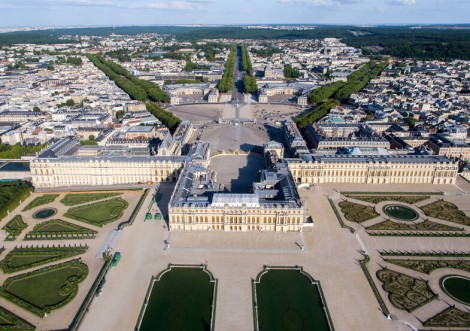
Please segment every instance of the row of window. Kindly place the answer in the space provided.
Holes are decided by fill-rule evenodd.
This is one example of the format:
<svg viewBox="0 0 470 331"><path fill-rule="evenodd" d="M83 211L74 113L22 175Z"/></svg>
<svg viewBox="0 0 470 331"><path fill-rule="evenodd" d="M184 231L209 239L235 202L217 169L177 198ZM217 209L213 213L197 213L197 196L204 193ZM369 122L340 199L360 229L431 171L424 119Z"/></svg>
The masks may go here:
<svg viewBox="0 0 470 331"><path fill-rule="evenodd" d="M245 217L227 216L187 216L173 215L170 219L170 223L214 223L237 224L301 224L302 222L301 217L289 217L291 216L275 218L277 217L269 217L249 216Z"/></svg>

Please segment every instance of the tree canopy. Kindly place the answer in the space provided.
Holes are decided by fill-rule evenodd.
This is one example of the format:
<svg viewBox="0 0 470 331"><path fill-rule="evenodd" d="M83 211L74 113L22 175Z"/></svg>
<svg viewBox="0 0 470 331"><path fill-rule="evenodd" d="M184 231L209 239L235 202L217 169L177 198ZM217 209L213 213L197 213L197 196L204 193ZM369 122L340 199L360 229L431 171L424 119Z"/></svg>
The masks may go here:
<svg viewBox="0 0 470 331"><path fill-rule="evenodd" d="M222 77L218 84L218 88L221 93L225 93L231 91L233 87L234 72L235 64L237 47L234 45L230 48L230 52L227 59Z"/></svg>
<svg viewBox="0 0 470 331"><path fill-rule="evenodd" d="M246 73L244 77L243 82L244 91L247 93L253 93L257 92L258 88L256 79L253 74L252 64L249 55L247 48L244 46L242 46L238 48L240 48L242 59L242 67L243 69Z"/></svg>
<svg viewBox="0 0 470 331"><path fill-rule="evenodd" d="M136 78L136 77L131 74L123 67L115 62L106 60L102 55L96 55L88 54L87 56L93 64L112 80L133 99L143 101L147 99L157 102L168 102L169 98L163 90L152 82Z"/></svg>
<svg viewBox="0 0 470 331"><path fill-rule="evenodd" d="M300 73L298 69L293 68L292 65L288 64L284 66L284 77L287 78L298 78L300 77Z"/></svg>

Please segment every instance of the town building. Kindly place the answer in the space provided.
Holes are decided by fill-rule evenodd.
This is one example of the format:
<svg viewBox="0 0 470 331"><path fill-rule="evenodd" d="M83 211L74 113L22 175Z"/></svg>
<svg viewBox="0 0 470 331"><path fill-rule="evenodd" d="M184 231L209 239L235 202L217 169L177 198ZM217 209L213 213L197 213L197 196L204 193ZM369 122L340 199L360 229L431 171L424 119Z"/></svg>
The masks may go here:
<svg viewBox="0 0 470 331"><path fill-rule="evenodd" d="M323 124L313 123L306 128L305 135L309 147L316 149L330 149L335 150L339 148L347 147L351 146L364 147L390 148L390 143L380 135L365 124L356 123L348 124Z"/></svg>

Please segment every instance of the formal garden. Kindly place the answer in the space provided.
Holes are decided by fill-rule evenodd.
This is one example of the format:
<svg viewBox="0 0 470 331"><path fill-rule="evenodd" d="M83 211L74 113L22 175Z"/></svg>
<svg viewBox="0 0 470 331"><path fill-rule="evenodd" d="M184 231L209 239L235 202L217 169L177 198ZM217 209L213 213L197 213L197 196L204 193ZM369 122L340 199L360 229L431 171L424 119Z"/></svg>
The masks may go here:
<svg viewBox="0 0 470 331"><path fill-rule="evenodd" d="M80 193L66 194L65 196L60 202L66 206L73 206L96 201L112 197L118 196L123 194L124 193L116 192L107 192L105 193Z"/></svg>
<svg viewBox="0 0 470 331"><path fill-rule="evenodd" d="M461 310L452 306L423 322L424 327L434 327L443 328L443 327L447 328L451 327L464 328L468 328L470 325L470 312Z"/></svg>
<svg viewBox="0 0 470 331"><path fill-rule="evenodd" d="M106 224L117 220L123 216L123 213L128 206L128 202L120 197L107 200L95 202L70 208L64 215L69 218L96 226L102 227Z"/></svg>
<svg viewBox="0 0 470 331"><path fill-rule="evenodd" d="M429 300L425 301L426 297L432 300L431 296L432 290L429 288L427 278L434 271L438 269L454 269L470 273L470 252L424 251L380 251L383 261L392 266L394 265L409 269L420 274L419 279L393 271L388 268L382 269L377 272L377 276L383 284L384 288L389 294L390 302L397 308L411 311L426 304ZM451 306L422 322L423 326L428 327L470 327L470 311L461 309L452 305ZM443 277L439 281L439 286L449 297L465 305L470 306L470 278L452 274L451 270L449 274ZM420 299L414 301L415 307L408 301L414 298ZM415 290L417 283L420 283L420 291ZM419 292L419 296L414 292ZM423 292L428 293L425 296ZM440 298L442 301L446 298Z"/></svg>
<svg viewBox="0 0 470 331"><path fill-rule="evenodd" d="M342 219L343 218L351 222L363 225L369 236L434 237L469 237L470 235L463 226L469 226L470 219L452 203L440 199L423 206L414 205L431 198L437 199L443 193L437 192L416 193L408 192L401 193L381 192L374 193L354 192L343 192L341 201L336 206L330 198L330 202L342 227L346 227ZM433 220L421 218L420 213L433 218ZM456 223L454 226L440 222L441 220ZM382 220L378 222L371 221L381 216ZM363 201L374 206L362 204L355 201ZM381 206L376 204L387 203ZM343 216L339 214L339 209Z"/></svg>
<svg viewBox="0 0 470 331"><path fill-rule="evenodd" d="M341 201L338 205L341 209L342 212L347 220L356 223L361 223L372 219L380 216L374 209L373 207L368 206L356 203L349 201Z"/></svg>
<svg viewBox="0 0 470 331"><path fill-rule="evenodd" d="M442 200L437 201L421 207L421 210L428 216L447 221L467 226L470 226L470 218L455 205L449 202Z"/></svg>
<svg viewBox="0 0 470 331"><path fill-rule="evenodd" d="M419 319L424 327L443 328L470 328L470 311L451 304L451 299L470 307L470 278L453 274L451 269L470 274L470 251L439 251L437 245L435 251L379 251L382 261L376 261L381 268L371 275L366 262L371 260L366 252L365 258L360 264L379 303L381 311L386 315L392 314L386 306L390 304L397 309L416 314L419 308L426 306L436 298L439 286L445 294L439 294L441 302L446 302L449 306L436 311L434 316ZM469 237L470 233L466 227L470 225L470 218L456 204L444 200L441 192L402 193L396 192L341 192L338 196L329 198L329 202L341 226L353 232L365 232L368 236L430 237ZM439 269L449 270L448 274L442 277L438 284L431 274ZM397 268L404 268L410 271L399 272ZM447 296L449 300L440 297Z"/></svg>
<svg viewBox="0 0 470 331"><path fill-rule="evenodd" d="M215 311L216 291L217 283L209 272L204 267L198 266L176 266L172 265L157 277L152 280L135 330L146 331L162 330L175 331L180 330L203 331L213 330Z"/></svg>
<svg viewBox="0 0 470 331"><path fill-rule="evenodd" d="M96 237L97 231L84 227L68 222L58 219L54 219L52 220L46 221L38 224L34 226L32 230L25 235L25 240L48 240L55 239L53 240L74 239L91 239Z"/></svg>
<svg viewBox="0 0 470 331"><path fill-rule="evenodd" d="M0 262L0 266L4 273L12 273L49 263L61 260L83 254L87 251L88 247L87 245L81 245L77 246L63 246L21 247L16 247L7 254L4 259Z"/></svg>
<svg viewBox="0 0 470 331"><path fill-rule="evenodd" d="M7 232L7 236L5 240L10 241L12 241L16 239L27 226L27 225L24 221L21 215L15 215L6 225L1 228Z"/></svg>
<svg viewBox="0 0 470 331"><path fill-rule="evenodd" d="M8 278L0 289L0 295L10 301L38 316L43 317L50 312L63 306L72 300L76 295L78 291L78 284L84 280L88 273L88 267L78 259L59 264L50 266L37 270Z"/></svg>
<svg viewBox="0 0 470 331"><path fill-rule="evenodd" d="M377 277L383 284L383 288L388 294L389 301L397 308L411 312L422 306L435 298L436 294L431 290L427 282L392 270L384 268L377 272Z"/></svg>
<svg viewBox="0 0 470 331"><path fill-rule="evenodd" d="M36 194L22 209L21 214L15 215L2 225L2 229L7 233L6 240L17 240L22 235L17 246L8 248L3 254L0 266L4 274L14 274L5 280L0 289L0 296L14 304L40 317L44 317L53 311L69 303L78 293L79 285L88 275L88 266L82 262L80 256L88 253L88 244L80 244L81 239L95 239L99 231L61 218L65 216L77 221L100 227L121 218L129 204L126 198L136 199L140 196L139 207L145 195L134 195L124 192L105 192L54 194ZM8 215L13 209L30 196L31 187L20 181L0 183L0 212L1 217ZM0 306L0 330L34 330L36 327ZM111 264L111 259L105 259L103 267L98 273L100 282ZM32 241L46 241L57 240L57 245L26 245ZM88 306L86 305L78 311L73 323L79 321ZM86 297L88 304L95 295L94 291ZM28 228L28 232L23 236L28 224L32 226ZM6 303L5 307L11 309L11 304ZM60 319L61 313L57 313L56 318ZM60 240L71 242L66 244ZM137 207L133 214L137 213Z"/></svg>
<svg viewBox="0 0 470 331"><path fill-rule="evenodd" d="M0 330L21 331L25 331L34 330L37 328L25 320L16 315L10 311L0 306Z"/></svg>
<svg viewBox="0 0 470 331"><path fill-rule="evenodd" d="M441 259L437 260L427 259L402 259L404 258L399 259L393 258L395 259L384 259L384 261L406 268L419 272L427 274L430 274L432 271L443 268L450 268L470 272L470 259Z"/></svg>
<svg viewBox="0 0 470 331"><path fill-rule="evenodd" d="M254 319L254 324L255 330L290 331L312 330L327 331L333 330L331 321L323 294L319 283L313 279L300 268L286 268L266 267L258 276L253 283Z"/></svg>
<svg viewBox="0 0 470 331"><path fill-rule="evenodd" d="M58 194L44 194L44 195L37 197L32 201L24 208L23 207L23 211L27 211L40 206L49 204L50 203L54 202L54 200L60 195Z"/></svg>
<svg viewBox="0 0 470 331"><path fill-rule="evenodd" d="M464 231L464 228L456 227L434 222L428 220L418 223L403 223L395 222L390 220L386 220L367 227L365 228L369 231L379 231L383 230L398 231Z"/></svg>
<svg viewBox="0 0 470 331"><path fill-rule="evenodd" d="M430 198L430 195L393 195L389 194L385 195L365 195L349 193L342 194L346 197L352 198L356 200L359 200L374 204L376 204L387 201L401 202L409 204L413 204Z"/></svg>

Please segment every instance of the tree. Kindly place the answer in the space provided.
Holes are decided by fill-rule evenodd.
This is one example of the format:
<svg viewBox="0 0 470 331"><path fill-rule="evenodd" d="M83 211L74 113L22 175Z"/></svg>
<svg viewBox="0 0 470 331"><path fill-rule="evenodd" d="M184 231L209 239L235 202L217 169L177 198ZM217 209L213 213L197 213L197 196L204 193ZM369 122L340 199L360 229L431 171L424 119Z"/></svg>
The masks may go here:
<svg viewBox="0 0 470 331"><path fill-rule="evenodd" d="M88 140L91 141L95 141L95 137L92 133L91 136L90 134Z"/></svg>
<svg viewBox="0 0 470 331"><path fill-rule="evenodd" d="M296 124L301 128L305 128L310 124L318 121L324 117L329 113L331 109L336 107L336 106L340 105L340 101L333 99L330 99L318 104L315 108L304 114L300 116L295 119Z"/></svg>
<svg viewBox="0 0 470 331"><path fill-rule="evenodd" d="M255 77L251 75L245 75L244 79L243 80L244 87L244 91L248 93L253 93L257 91L258 89L258 88Z"/></svg>
<svg viewBox="0 0 470 331"><path fill-rule="evenodd" d="M66 63L71 64L75 66L79 66L82 65L82 59L79 57L67 57Z"/></svg>
<svg viewBox="0 0 470 331"><path fill-rule="evenodd" d="M284 66L284 77L287 78L298 78L300 77L300 73L299 70L293 68L292 65L288 64Z"/></svg>
<svg viewBox="0 0 470 331"><path fill-rule="evenodd" d="M236 45L232 46L228 57L225 65L224 72L221 79L218 84L218 88L221 93L223 93L228 92L232 90L233 82L234 69L235 65L236 49Z"/></svg>
<svg viewBox="0 0 470 331"><path fill-rule="evenodd" d="M116 110L115 116L116 118L120 118L124 116L124 111L122 110L118 110L117 112Z"/></svg>
<svg viewBox="0 0 470 331"><path fill-rule="evenodd" d="M39 107L38 106L34 106L32 110L34 111L32 112L40 112L41 111Z"/></svg>
<svg viewBox="0 0 470 331"><path fill-rule="evenodd" d="M137 78L131 74L122 66L112 61L107 61L102 55L94 55L88 54L87 56L93 64L112 80L114 81L116 85L129 95L132 99L144 101L147 98L153 101L160 102L166 102L170 99L161 88L151 82Z"/></svg>
<svg viewBox="0 0 470 331"><path fill-rule="evenodd" d="M409 128L414 128L416 124L415 121L416 120L412 117L407 117L406 120L409 126Z"/></svg>
<svg viewBox="0 0 470 331"><path fill-rule="evenodd" d="M73 107L75 104L74 100L72 99L68 99L65 103L66 106Z"/></svg>

